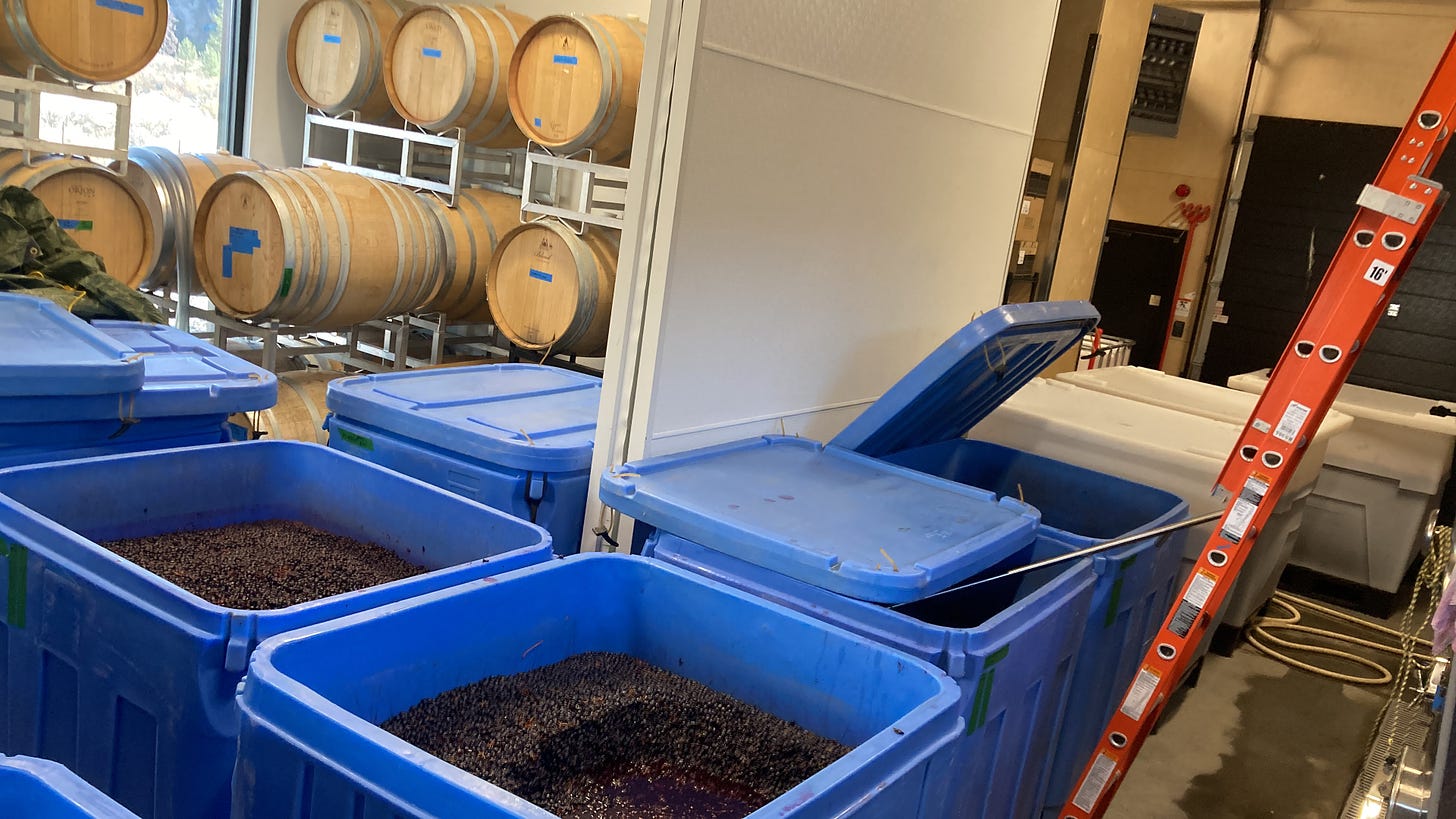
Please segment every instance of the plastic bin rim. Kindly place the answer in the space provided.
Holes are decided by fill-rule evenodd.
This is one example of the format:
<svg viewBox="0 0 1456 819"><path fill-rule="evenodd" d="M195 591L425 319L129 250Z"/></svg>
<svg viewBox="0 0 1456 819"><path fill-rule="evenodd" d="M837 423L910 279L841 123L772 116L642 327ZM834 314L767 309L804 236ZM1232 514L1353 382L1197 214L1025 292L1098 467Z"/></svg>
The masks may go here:
<svg viewBox="0 0 1456 819"><path fill-rule="evenodd" d="M521 799L498 786L450 764L398 738L369 721L355 715L279 670L272 660L275 651L331 631L352 627L388 615L432 604L453 597L473 594L488 586L516 582L536 574L597 561L627 561L651 566L653 571L666 571L686 581L774 610L778 614L831 632L842 638L868 644L927 674L939 686L939 692L850 750L850 752L759 809L769 816L804 796L800 791L819 792L818 784L840 781L844 772L857 769L895 744L901 736L911 734L932 722L937 714L954 707L960 700L959 684L932 664L791 609L661 561L639 556L610 553L591 553L570 556L440 590L273 636L261 642L251 655L238 700L240 707L253 719L263 720L280 733L294 733L254 711L245 695L247 686L265 684L282 696L308 707L307 719L314 724L336 724L358 736L367 745L369 754L384 751L395 757L413 757L429 774L459 783L483 783L493 796L502 794ZM554 815L538 807L539 813L530 816L545 819ZM957 720L957 735L964 730L963 720Z"/></svg>
<svg viewBox="0 0 1456 819"><path fill-rule="evenodd" d="M21 755L10 756L0 755L0 775L8 771L32 778L71 808L86 811L88 816L109 817L113 819L135 819L136 815L118 804L62 764L46 759Z"/></svg>
<svg viewBox="0 0 1456 819"><path fill-rule="evenodd" d="M364 590L327 596L286 607L270 609L237 609L218 605L114 553L97 543L16 501L0 491L0 514L8 512L63 539L69 545L102 560L164 596L159 599L142 600L129 590L101 577L95 578L95 582L134 604L164 611L173 618L180 614L191 616L193 625L204 619L211 622L225 621L237 616L259 617L292 615L331 605L341 598ZM519 549L551 549L551 534L537 525L402 474L396 473L342 452L312 442L259 440L246 442L232 442L125 453L11 467L0 469L0 481L15 473L52 468L65 464L76 464L150 457L170 453L199 453L223 447L246 446L266 446L277 449L294 448L330 452L329 457L347 458L371 470L386 474L508 519L514 524L536 530L541 539L537 544ZM387 589L469 565L489 563L509 553L501 554L448 566L373 586L368 589ZM74 570L82 567L64 553L52 553L49 558Z"/></svg>

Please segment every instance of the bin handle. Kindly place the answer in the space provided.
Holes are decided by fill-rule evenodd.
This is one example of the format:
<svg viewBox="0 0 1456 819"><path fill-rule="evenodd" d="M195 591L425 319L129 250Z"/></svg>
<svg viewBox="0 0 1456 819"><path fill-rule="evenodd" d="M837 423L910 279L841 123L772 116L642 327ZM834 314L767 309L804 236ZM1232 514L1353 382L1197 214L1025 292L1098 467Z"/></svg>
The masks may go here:
<svg viewBox="0 0 1456 819"><path fill-rule="evenodd" d="M927 600L978 585L996 581L1077 559L1154 537L1159 539L1159 546L1173 532L1218 520L1224 514L1221 510L1101 542L1079 550L1056 556L1015 568L995 576L973 580L909 602L888 606L893 609Z"/></svg>

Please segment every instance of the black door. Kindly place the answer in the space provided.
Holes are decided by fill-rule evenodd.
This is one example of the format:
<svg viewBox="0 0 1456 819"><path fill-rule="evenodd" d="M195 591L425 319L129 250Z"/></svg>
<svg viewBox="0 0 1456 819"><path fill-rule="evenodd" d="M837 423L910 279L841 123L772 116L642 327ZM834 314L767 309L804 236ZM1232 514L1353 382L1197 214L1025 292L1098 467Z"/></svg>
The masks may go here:
<svg viewBox="0 0 1456 819"><path fill-rule="evenodd" d="M1101 327L1105 333L1135 341L1130 356L1131 365L1157 369L1160 365L1170 318L1176 299L1177 280L1182 261L1186 231L1119 221L1109 221L1099 262L1091 300L1102 316Z"/></svg>

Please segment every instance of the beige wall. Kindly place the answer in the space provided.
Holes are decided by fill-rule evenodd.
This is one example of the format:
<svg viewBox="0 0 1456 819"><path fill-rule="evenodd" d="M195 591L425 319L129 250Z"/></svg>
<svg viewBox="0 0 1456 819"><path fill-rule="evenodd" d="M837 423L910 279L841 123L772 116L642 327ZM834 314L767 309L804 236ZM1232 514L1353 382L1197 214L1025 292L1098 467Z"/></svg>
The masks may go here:
<svg viewBox="0 0 1456 819"><path fill-rule="evenodd" d="M1089 88L1086 115L1055 260L1055 269L1049 295L1052 300L1090 298L1112 196L1125 130L1153 0L1106 0L1101 20L1098 50ZM1046 371L1047 377L1072 369L1075 357L1071 353Z"/></svg>
<svg viewBox="0 0 1456 819"><path fill-rule="evenodd" d="M1404 122L1456 26L1456 3L1451 0L1415 0L1372 3L1365 0L1274 0L1261 57L1255 68L1248 114L1398 126ZM1128 134L1111 202L1111 218L1148 224L1182 225L1171 217L1178 201L1171 191L1180 182L1191 186L1190 202L1217 205L1231 149L1249 53L1257 23L1257 3L1250 0L1172 0L1171 5L1203 13L1204 21L1178 138ZM1206 261L1218 211L1195 231L1181 292L1199 291L1208 273ZM1166 371L1177 373L1185 368L1192 326L1182 339L1171 339L1162 364ZM1196 302L1190 311L1190 319L1199 315Z"/></svg>
<svg viewBox="0 0 1456 819"><path fill-rule="evenodd" d="M1185 225L1178 213L1179 202L1217 206L1229 159L1258 16L1257 3L1176 3L1172 4L1205 14L1177 138L1170 138L1130 132L1126 138L1109 218L1137 223L1181 227ZM1206 274L1206 261L1213 232L1211 221L1193 229L1186 270L1177 296L1193 295L1185 321L1183 337L1169 339L1161 368L1176 375L1184 365L1197 311L1197 293ZM1173 194L1178 184L1187 184L1192 190L1185 201Z"/></svg>

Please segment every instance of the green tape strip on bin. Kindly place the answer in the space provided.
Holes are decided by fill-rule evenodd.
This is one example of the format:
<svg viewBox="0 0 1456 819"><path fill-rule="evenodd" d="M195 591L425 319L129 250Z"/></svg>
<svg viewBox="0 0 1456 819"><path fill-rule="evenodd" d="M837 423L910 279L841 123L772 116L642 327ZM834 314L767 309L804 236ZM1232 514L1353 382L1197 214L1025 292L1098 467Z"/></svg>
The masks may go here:
<svg viewBox="0 0 1456 819"><path fill-rule="evenodd" d="M27 576L28 548L0 536L0 556L7 560L8 570L6 622L14 628L25 628L27 589Z"/></svg>
<svg viewBox="0 0 1456 819"><path fill-rule="evenodd" d="M1117 619L1118 609L1126 571L1137 559L1137 554L1120 561L1118 575L1114 582L1109 594L1109 599L1106 612L1104 627L1110 627L1114 625Z"/></svg>
<svg viewBox="0 0 1456 819"><path fill-rule="evenodd" d="M972 709L967 722L967 734L972 733L984 725L988 716L990 701L994 683L994 666L1004 659L1009 653L1010 646L1007 645L996 651L987 658L973 696Z"/></svg>

